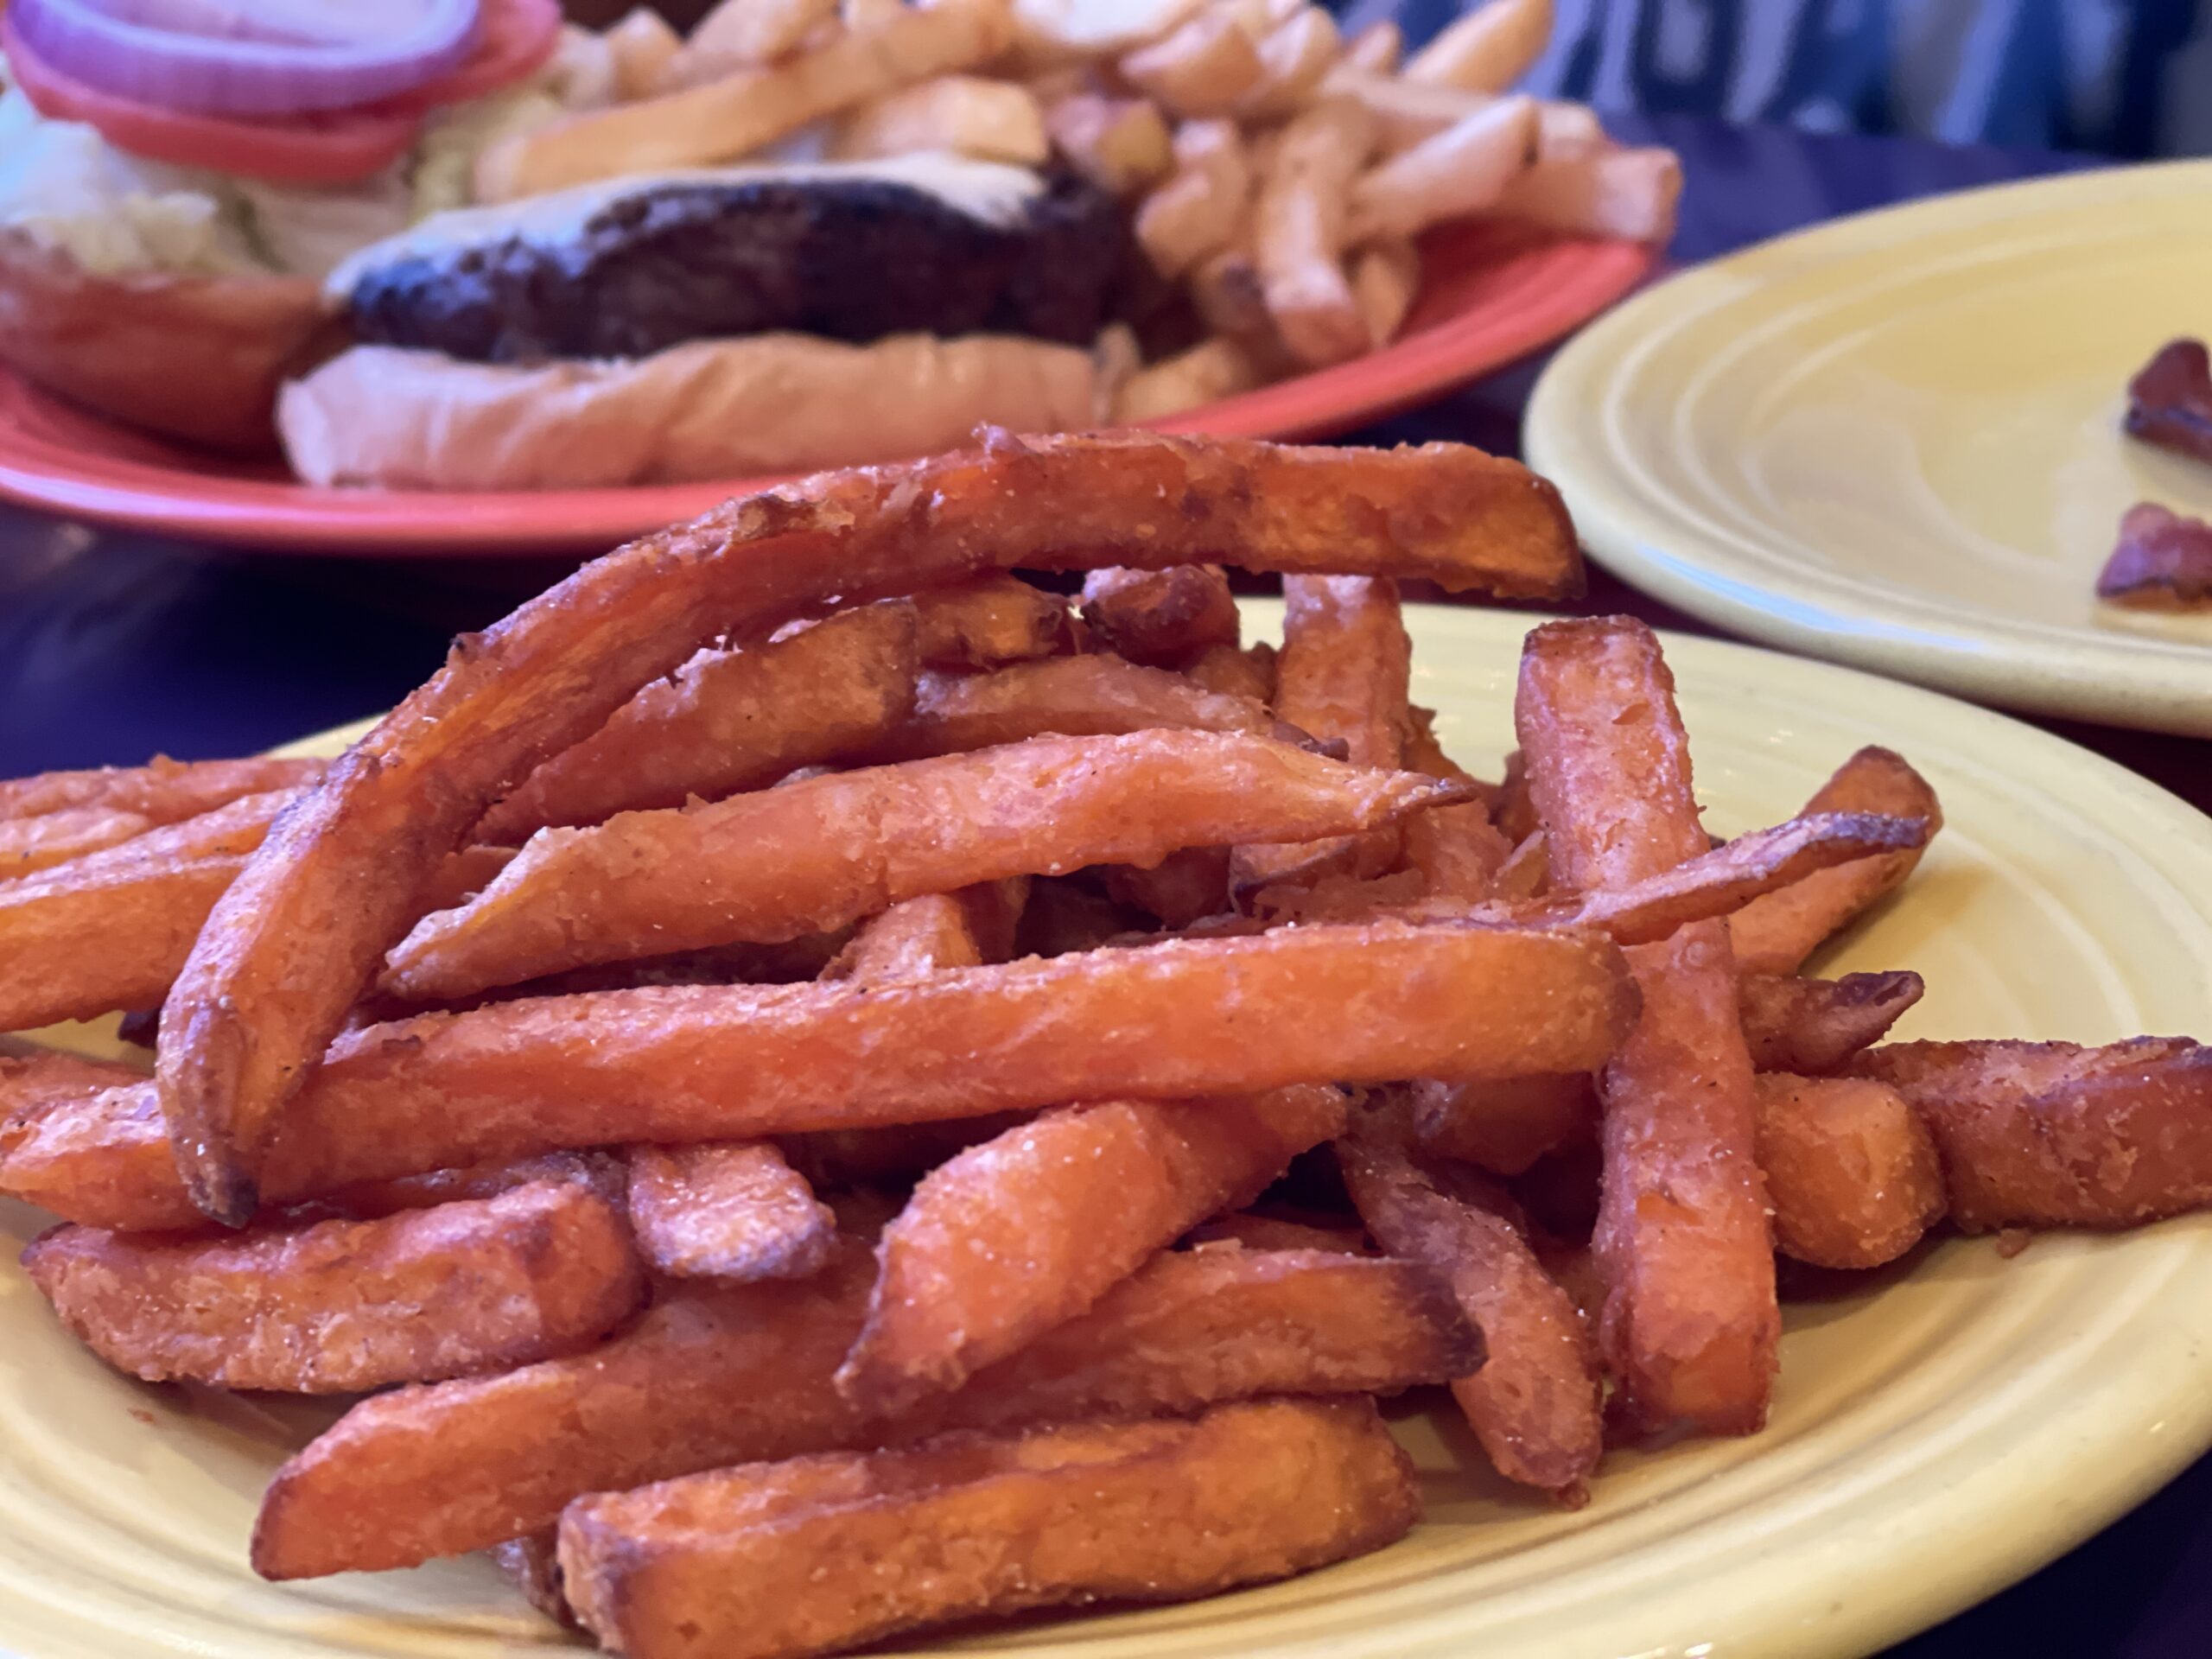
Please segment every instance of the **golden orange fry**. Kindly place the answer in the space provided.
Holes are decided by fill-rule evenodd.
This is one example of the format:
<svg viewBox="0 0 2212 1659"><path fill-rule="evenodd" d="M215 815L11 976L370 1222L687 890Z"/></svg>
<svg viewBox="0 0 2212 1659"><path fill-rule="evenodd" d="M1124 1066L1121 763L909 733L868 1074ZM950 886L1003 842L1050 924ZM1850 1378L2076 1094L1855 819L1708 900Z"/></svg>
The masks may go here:
<svg viewBox="0 0 2212 1659"><path fill-rule="evenodd" d="M917 689L914 713L905 727L884 739L874 758L897 760L965 752L1055 734L1066 736L1112 735L1158 728L1272 734L1277 728L1263 704L1246 697L1207 690L1179 674L1138 665L1106 654L1021 662L993 672L970 675L925 673Z"/></svg>
<svg viewBox="0 0 2212 1659"><path fill-rule="evenodd" d="M958 1433L899 1452L835 1453L702 1474L631 1492L582 1498L563 1515L559 1550L564 1583L582 1622L606 1645L634 1659L677 1659L708 1649L727 1659L798 1659L963 1617L1112 1599L1177 1601L1274 1579L1383 1547L1409 1530L1421 1510L1411 1465L1367 1401L1258 1402L1221 1406L1192 1422L1080 1423L1001 1439Z"/></svg>
<svg viewBox="0 0 2212 1659"><path fill-rule="evenodd" d="M145 766L49 772L0 783L0 818L16 818L76 809L100 809L137 815L154 825L198 817L243 797L291 789L318 780L327 763L319 760L263 758L183 763L159 757Z"/></svg>
<svg viewBox="0 0 2212 1659"><path fill-rule="evenodd" d="M66 808L31 817L0 818L0 880L28 875L63 862L132 840L151 828L151 821L140 815L104 807Z"/></svg>
<svg viewBox="0 0 2212 1659"><path fill-rule="evenodd" d="M1936 1146L1928 1129L1894 1089L1870 1079L1848 1077L1811 1078L1772 1072L1758 1078L1758 1151L1773 1209L1777 1249L1785 1255L1815 1266L1841 1269L1867 1269L1893 1261L1910 1249L1945 1212L1945 1189Z"/></svg>
<svg viewBox="0 0 2212 1659"><path fill-rule="evenodd" d="M836 1239L836 1218L773 1145L760 1141L677 1147L639 1146L630 1151L629 1212L640 1250L657 1274L740 1281L773 1278L804 1279L826 1265Z"/></svg>
<svg viewBox="0 0 2212 1659"><path fill-rule="evenodd" d="M71 1330L110 1363L149 1381L188 1378L229 1388L314 1393L347 1392L512 1368L586 1348L634 1311L645 1296L645 1276L626 1224L603 1195L570 1182L526 1185L494 1198L436 1205L377 1220L280 1224L214 1238L113 1234L67 1224L46 1233L24 1250L24 1269Z"/></svg>
<svg viewBox="0 0 2212 1659"><path fill-rule="evenodd" d="M1241 620L1224 569L1215 565L1185 565L1154 571L1116 567L1092 571L1084 579L1082 613L1084 620L1114 652L1130 661L1165 668L1179 667L1202 652L1217 645L1237 646Z"/></svg>

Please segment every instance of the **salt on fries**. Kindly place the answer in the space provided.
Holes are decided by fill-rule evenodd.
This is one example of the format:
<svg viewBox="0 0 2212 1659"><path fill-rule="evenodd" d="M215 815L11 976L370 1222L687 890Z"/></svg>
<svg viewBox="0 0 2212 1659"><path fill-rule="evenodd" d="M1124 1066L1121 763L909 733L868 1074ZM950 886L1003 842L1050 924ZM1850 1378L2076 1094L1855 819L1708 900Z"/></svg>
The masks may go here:
<svg viewBox="0 0 2212 1659"><path fill-rule="evenodd" d="M1861 750L1789 821L1714 843L1698 820L1687 736L1656 637L1625 619L1545 624L1529 635L1515 712L1522 752L1495 783L1456 765L1417 706L1399 579L1524 598L1570 594L1580 571L1556 497L1519 467L1447 445L1383 454L1135 437L990 440L973 453L806 480L619 550L457 649L441 674L337 762L169 764L0 784L4 844L70 852L0 880L0 1014L10 1026L161 1005L156 1074L36 1049L0 1056L0 1189L62 1218L25 1253L29 1278L93 1351L137 1376L296 1392L372 1390L278 1472L255 1529L252 1565L274 1580L396 1567L488 1548L537 1605L626 1654L810 1655L944 1621L1110 1598L1197 1597L1385 1547L1414 1523L1419 1497L1369 1397L1443 1384L1503 1477L1563 1505L1603 1494L1605 1428L1756 1430L1777 1364L1777 1257L1845 1272L1893 1263L1935 1227L2123 1226L2212 1202L2212 1065L2196 1044L1885 1043L1923 988L1911 972L1808 976L1809 955L1907 879L1942 817L1933 789L1898 755ZM1284 648L1244 645L1225 566L1285 575ZM1085 573L1079 601L1017 580L1014 566Z"/></svg>
<svg viewBox="0 0 2212 1659"><path fill-rule="evenodd" d="M1483 220L1573 236L1664 242L1672 234L1681 173L1670 151L1616 146L1586 106L1509 95L1550 37L1549 0L1489 0L1406 61L1396 27L1380 23L1344 40L1326 10L1299 0L950 0L912 7L882 0L721 0L683 41L642 10L609 32L620 99L500 139L478 160L475 194L494 202L642 173L814 155L849 161L938 153L1078 173L1123 202L1142 273L1128 309L1130 361L1103 374L1102 416L1140 425L1389 345L1413 319L1421 284L1421 234L1441 226Z"/></svg>

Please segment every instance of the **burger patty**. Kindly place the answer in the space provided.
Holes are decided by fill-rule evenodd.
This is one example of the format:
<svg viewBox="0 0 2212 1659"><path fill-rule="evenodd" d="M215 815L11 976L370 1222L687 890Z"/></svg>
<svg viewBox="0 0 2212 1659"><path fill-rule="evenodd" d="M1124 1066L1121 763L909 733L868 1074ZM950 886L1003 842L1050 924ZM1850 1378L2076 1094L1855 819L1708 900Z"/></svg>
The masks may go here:
<svg viewBox="0 0 2212 1659"><path fill-rule="evenodd" d="M1055 175L1015 226L992 226L909 184L874 180L672 184L617 200L585 223L577 238L550 247L516 238L397 258L361 274L348 296L353 329L362 341L437 351L461 359L499 363L643 355L694 340L789 330L860 343L900 333L1001 333L1087 346L1101 327L1129 247L1122 216L1111 197L1072 175Z"/></svg>

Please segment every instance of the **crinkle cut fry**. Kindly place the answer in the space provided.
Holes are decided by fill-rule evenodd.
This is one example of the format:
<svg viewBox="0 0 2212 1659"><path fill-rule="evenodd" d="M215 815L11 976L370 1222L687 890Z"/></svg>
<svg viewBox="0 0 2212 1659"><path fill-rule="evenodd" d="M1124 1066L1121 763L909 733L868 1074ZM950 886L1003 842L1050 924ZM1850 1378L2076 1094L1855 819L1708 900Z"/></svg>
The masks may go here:
<svg viewBox="0 0 2212 1659"><path fill-rule="evenodd" d="M868 989L842 984L660 987L508 1001L365 1028L342 1037L289 1118L269 1169L271 1200L308 1197L352 1183L583 1145L719 1140L963 1117L1105 1097L1184 1099L1325 1081L1375 1084L1407 1077L1505 1076L1593 1070L1614 1051L1637 1001L1620 951L1608 940L1578 932L1382 924L1303 927L1242 938L1192 939L957 970ZM193 1214L142 1090L118 1090L36 1124L0 1165L0 1189L76 1220L132 1229L186 1224Z"/></svg>
<svg viewBox="0 0 2212 1659"><path fill-rule="evenodd" d="M196 1205L234 1224L255 1208L260 1168L282 1108L305 1080L389 947L415 918L432 868L499 796L552 755L588 735L635 692L721 634L753 638L812 605L900 594L1013 569L1227 562L1261 570L1363 569L1510 596L1559 597L1580 585L1580 554L1557 491L1517 464L1449 445L1379 454L1129 435L1019 440L991 431L980 448L906 467L830 474L745 499L607 555L486 632L458 641L446 667L339 761L219 903L171 996L159 1076L163 1111Z"/></svg>
<svg viewBox="0 0 2212 1659"><path fill-rule="evenodd" d="M1780 1331L1770 1230L1755 1151L1751 1066L1740 1020L1736 969L1726 923L1703 920L1628 953L1643 1001L1637 1021L1600 1078L1605 1183L1595 1242L1608 1293L1599 1336L1630 1414L1648 1425L1687 1421L1715 1433L1750 1433L1764 1422ZM1630 884L1695 858L1708 849L1692 787L1688 746L1657 637L1640 621L1617 618L1547 624L1528 636L1515 714L1532 798L1543 824L1554 875L1578 890Z"/></svg>
<svg viewBox="0 0 2212 1659"><path fill-rule="evenodd" d="M688 1288L665 1298L632 1329L591 1353L507 1374L388 1394L364 1402L280 1471L264 1501L252 1559L263 1576L284 1579L413 1565L551 1526L569 1499L736 1463L918 1439L945 1427L1000 1429L1094 1414L1188 1414L1224 1400L1275 1394L1388 1393L1476 1370L1482 1343L1444 1285L1429 1270L1391 1259L1236 1249L1163 1253L1083 1314L976 1377L939 1408L891 1423L869 1424L841 1398L830 1380L861 1323L871 1275L866 1249L851 1242L819 1281Z"/></svg>
<svg viewBox="0 0 2212 1659"><path fill-rule="evenodd" d="M560 1550L563 1580L581 1620L606 1644L636 1659L679 1659L709 1650L727 1659L798 1659L957 1618L1116 1599L1170 1602L1277 1578L1382 1547L1409 1530L1421 1510L1411 1465L1368 1401L1264 1402L1220 1406L1192 1422L1085 1423L1032 1431L1015 1440L957 1433L898 1452L836 1454L704 1474L633 1492L581 1499L563 1516Z"/></svg>

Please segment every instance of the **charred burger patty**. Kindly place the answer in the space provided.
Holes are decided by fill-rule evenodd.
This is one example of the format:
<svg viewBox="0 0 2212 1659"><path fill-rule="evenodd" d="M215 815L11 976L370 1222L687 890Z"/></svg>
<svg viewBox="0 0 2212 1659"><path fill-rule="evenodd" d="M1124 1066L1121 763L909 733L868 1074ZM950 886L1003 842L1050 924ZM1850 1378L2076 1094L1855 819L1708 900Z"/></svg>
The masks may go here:
<svg viewBox="0 0 2212 1659"><path fill-rule="evenodd" d="M435 351L469 362L525 363L556 358L638 357L690 340L787 331L861 344L896 334L1006 334L1087 346L1103 325L1128 246L1124 219L1111 197L1073 175L1056 175L1007 223L990 223L912 185L879 178L674 182L612 200L562 241L548 243L516 237L403 257L362 270L346 296L353 331L362 341Z"/></svg>

